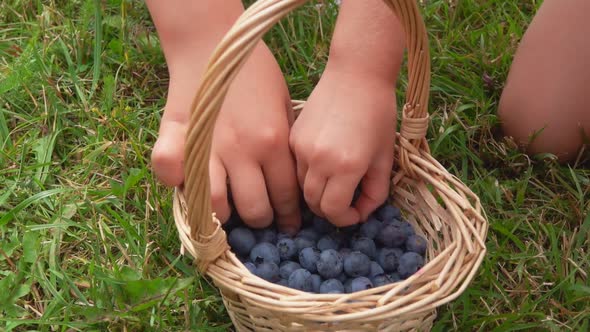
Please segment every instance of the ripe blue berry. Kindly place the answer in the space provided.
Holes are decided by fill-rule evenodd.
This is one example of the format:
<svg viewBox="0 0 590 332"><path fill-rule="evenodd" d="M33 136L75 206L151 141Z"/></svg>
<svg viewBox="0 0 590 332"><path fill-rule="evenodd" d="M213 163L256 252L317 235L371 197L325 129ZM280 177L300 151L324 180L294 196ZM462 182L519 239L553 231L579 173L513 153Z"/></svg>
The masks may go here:
<svg viewBox="0 0 590 332"><path fill-rule="evenodd" d="M338 250L340 246L337 240L335 240L333 236L331 234L327 234L320 238L320 239L317 244L317 248L322 251L329 249L331 249Z"/></svg>
<svg viewBox="0 0 590 332"><path fill-rule="evenodd" d="M423 257L418 254L414 252L406 252L401 256L399 260L398 273L401 278L405 279L409 277L415 273L424 266L424 261Z"/></svg>
<svg viewBox="0 0 590 332"><path fill-rule="evenodd" d="M304 269L298 269L293 272L289 277L288 282L288 287L307 292L311 292L313 287L312 282L312 274L308 271Z"/></svg>
<svg viewBox="0 0 590 332"><path fill-rule="evenodd" d="M319 234L327 234L332 232L335 230L335 226L326 219L318 216L313 217L313 229Z"/></svg>
<svg viewBox="0 0 590 332"><path fill-rule="evenodd" d="M412 235L407 239L406 244L406 250L410 252L414 252L422 256L424 256L426 252L427 247L427 243L425 239L421 236L419 235Z"/></svg>
<svg viewBox="0 0 590 332"><path fill-rule="evenodd" d="M377 261L382 268L386 272L391 272L395 271L398 267L400 258L403 253L400 249L396 248L383 248L378 251L377 257Z"/></svg>
<svg viewBox="0 0 590 332"><path fill-rule="evenodd" d="M305 228L301 230L300 231L297 235L297 237L301 237L306 238L314 242L316 242L319 240L320 236L320 235L315 229L311 228Z"/></svg>
<svg viewBox="0 0 590 332"><path fill-rule="evenodd" d="M319 259L316 264L317 270L319 274L324 278L328 279L335 278L342 273L343 269L343 261L341 256L336 250L332 249L328 249L321 252Z"/></svg>
<svg viewBox="0 0 590 332"><path fill-rule="evenodd" d="M369 258L373 259L375 258L377 249L375 244L373 240L369 238L365 237L359 237L353 241L351 241L351 247L352 251L359 251L363 253L369 257Z"/></svg>
<svg viewBox="0 0 590 332"><path fill-rule="evenodd" d="M236 254L240 255L248 255L251 250L256 244L256 240L254 235L251 230L244 227L237 227L232 230L229 234L228 239L228 243Z"/></svg>
<svg viewBox="0 0 590 332"><path fill-rule="evenodd" d="M307 238L303 237L296 237L294 240L298 253L302 250L309 247L315 247L315 242Z"/></svg>
<svg viewBox="0 0 590 332"><path fill-rule="evenodd" d="M274 244L277 240L277 235L276 230L272 227L268 227L266 228L254 230L254 234L257 242L259 243L266 242Z"/></svg>
<svg viewBox="0 0 590 332"><path fill-rule="evenodd" d="M319 259L320 255L320 251L317 249L312 247L308 247L303 249L299 254L299 261L301 266L306 269L312 273L317 273L317 263Z"/></svg>
<svg viewBox="0 0 590 332"><path fill-rule="evenodd" d="M283 238L279 240L278 239L277 246L281 260L285 261L286 260L290 260L297 256L298 252L295 242L292 239L288 238Z"/></svg>
<svg viewBox="0 0 590 332"><path fill-rule="evenodd" d="M348 277L345 273L341 273L336 279L337 279L342 283L344 284L348 278Z"/></svg>
<svg viewBox="0 0 590 332"><path fill-rule="evenodd" d="M286 279L288 279L291 274L296 270L301 268L300 264L296 262L292 261L286 261L281 263L279 267L279 271L281 278Z"/></svg>
<svg viewBox="0 0 590 332"><path fill-rule="evenodd" d="M375 287L378 287L389 284L392 282L388 275L386 274L380 274L373 276L371 279L372 282Z"/></svg>
<svg viewBox="0 0 590 332"><path fill-rule="evenodd" d="M383 227L381 231L377 236L377 240L382 246L390 248L398 247L402 247L404 245L406 240L406 236L403 231L401 227L398 223L388 223Z"/></svg>
<svg viewBox="0 0 590 332"><path fill-rule="evenodd" d="M372 239L373 239L378 235L381 230L382 226L382 224L376 217L372 216L364 223L360 225L359 233L362 237L366 237Z"/></svg>
<svg viewBox="0 0 590 332"><path fill-rule="evenodd" d="M369 275L371 278L377 276L375 275L383 274L384 272L383 268L376 262L375 261L371 261L370 267L370 271Z"/></svg>
<svg viewBox="0 0 590 332"><path fill-rule="evenodd" d="M400 224L400 226L407 238L408 238L413 235L415 235L415 231L413 227L409 222L405 221L401 221Z"/></svg>
<svg viewBox="0 0 590 332"><path fill-rule="evenodd" d="M243 263L246 268L252 273L254 274L256 269L256 265L253 263L248 261Z"/></svg>
<svg viewBox="0 0 590 332"><path fill-rule="evenodd" d="M256 269L254 274L268 281L273 282L278 282L280 279L279 267L275 263L269 262L262 262L256 266Z"/></svg>
<svg viewBox="0 0 590 332"><path fill-rule="evenodd" d="M312 292L317 293L319 293L321 284L322 282L322 277L317 274L313 274L311 275L312 283Z"/></svg>
<svg viewBox="0 0 590 332"><path fill-rule="evenodd" d="M344 270L348 276L356 278L357 277L365 276L369 275L370 271L370 260L368 256L358 251L353 251L344 259L343 263Z"/></svg>
<svg viewBox="0 0 590 332"><path fill-rule="evenodd" d="M280 263L280 257L279 252L276 246L267 242L263 242L258 244L253 247L250 253L250 260L256 264L259 264L263 262L270 262L274 263L278 266Z"/></svg>
<svg viewBox="0 0 590 332"><path fill-rule="evenodd" d="M289 287L288 282L288 280L286 279L280 279L277 283L277 284L287 287Z"/></svg>
<svg viewBox="0 0 590 332"><path fill-rule="evenodd" d="M384 204L376 211L376 215L379 220L384 221L390 221L394 219L398 219L401 218L401 212L399 208L393 206L388 204Z"/></svg>
<svg viewBox="0 0 590 332"><path fill-rule="evenodd" d="M369 289L373 287L371 280L365 277L358 277L354 279L353 278L351 285L351 292L354 292L361 291Z"/></svg>
<svg viewBox="0 0 590 332"><path fill-rule="evenodd" d="M321 283L319 293L324 294L339 294L344 293L344 287L341 281L337 279L327 279Z"/></svg>

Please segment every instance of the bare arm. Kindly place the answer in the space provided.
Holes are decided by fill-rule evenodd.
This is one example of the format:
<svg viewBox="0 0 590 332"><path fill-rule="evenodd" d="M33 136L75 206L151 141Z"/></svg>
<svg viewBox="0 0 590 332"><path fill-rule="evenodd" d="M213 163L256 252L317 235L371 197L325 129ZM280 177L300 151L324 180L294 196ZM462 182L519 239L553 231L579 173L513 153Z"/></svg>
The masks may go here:
<svg viewBox="0 0 590 332"><path fill-rule="evenodd" d="M391 9L381 0L364 1L352 0L343 0L335 29L330 52L330 58L327 66L334 66L341 70L352 72L362 75L369 75L383 79L393 84L396 82L403 56L405 39L401 24Z"/></svg>

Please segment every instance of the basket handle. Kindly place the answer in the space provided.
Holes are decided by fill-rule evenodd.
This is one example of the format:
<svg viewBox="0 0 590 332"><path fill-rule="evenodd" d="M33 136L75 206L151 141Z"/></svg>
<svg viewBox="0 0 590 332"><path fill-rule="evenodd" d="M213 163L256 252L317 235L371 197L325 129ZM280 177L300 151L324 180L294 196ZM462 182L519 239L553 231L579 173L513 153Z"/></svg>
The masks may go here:
<svg viewBox="0 0 590 332"><path fill-rule="evenodd" d="M206 270L208 264L224 253L227 248L227 243L219 222L214 217L212 222L212 208L210 204L209 162L214 124L230 85L258 42L271 27L290 12L305 3L308 0L258 0L243 13L219 44L211 56L200 87L193 101L185 151L185 182L184 187L191 238L196 250L199 269ZM419 148L429 151L425 137L428 125L427 105L430 81L430 63L426 30L415 0L384 0L400 20L405 30L408 53L409 84L406 93L406 102L402 111L402 122L400 130L400 153L399 164L401 169L411 173L407 149Z"/></svg>

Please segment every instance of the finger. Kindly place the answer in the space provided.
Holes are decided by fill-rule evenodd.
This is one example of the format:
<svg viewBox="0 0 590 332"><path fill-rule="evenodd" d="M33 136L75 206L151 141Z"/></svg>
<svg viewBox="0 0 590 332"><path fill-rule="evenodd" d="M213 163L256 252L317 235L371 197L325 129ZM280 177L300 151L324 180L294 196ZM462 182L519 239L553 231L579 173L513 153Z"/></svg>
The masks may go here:
<svg viewBox="0 0 590 332"><path fill-rule="evenodd" d="M383 156L380 161L368 169L367 173L362 180L361 193L354 207L359 211L362 220L366 220L370 214L386 200L389 193L391 169L393 163L392 158L394 157Z"/></svg>
<svg viewBox="0 0 590 332"><path fill-rule="evenodd" d="M297 179L300 187L303 187L305 182L305 178L308 170L308 166L306 162L302 159L297 159Z"/></svg>
<svg viewBox="0 0 590 332"><path fill-rule="evenodd" d="M360 181L362 176L348 175L336 175L328 179L324 192L321 199L320 207L325 216L334 224L340 227L348 226L357 223L360 219L360 215L356 208L351 206L351 204L355 189Z"/></svg>
<svg viewBox="0 0 590 332"><path fill-rule="evenodd" d="M183 159L184 161L184 144L186 136L187 126L184 122L177 121L163 118L160 126L159 135L154 147L151 155L152 167L156 176L160 182L168 186L176 186L181 185L184 180Z"/></svg>
<svg viewBox="0 0 590 332"><path fill-rule="evenodd" d="M211 191L211 202L213 210L220 222L224 223L229 219L231 212L228 199L227 182L227 174L221 160L216 156L212 154L209 164L209 168Z"/></svg>
<svg viewBox="0 0 590 332"><path fill-rule="evenodd" d="M314 171L313 169L308 169L305 177L303 189L304 197L309 207L315 214L319 216L323 216L320 206L321 199L326 185L327 178Z"/></svg>
<svg viewBox="0 0 590 332"><path fill-rule="evenodd" d="M232 192L232 197L239 215L241 216L245 223L252 227L259 228L263 228L268 226L272 223L273 213L268 196L262 171L259 165L249 160L239 160L241 161L224 162L229 176L230 187Z"/></svg>
<svg viewBox="0 0 590 332"><path fill-rule="evenodd" d="M297 180L295 163L289 149L285 148L272 156L272 159L267 161L263 166L263 172L265 177L270 198L274 211L274 216L280 230L293 235L297 232L300 227L301 221L301 215L299 207L299 188Z"/></svg>

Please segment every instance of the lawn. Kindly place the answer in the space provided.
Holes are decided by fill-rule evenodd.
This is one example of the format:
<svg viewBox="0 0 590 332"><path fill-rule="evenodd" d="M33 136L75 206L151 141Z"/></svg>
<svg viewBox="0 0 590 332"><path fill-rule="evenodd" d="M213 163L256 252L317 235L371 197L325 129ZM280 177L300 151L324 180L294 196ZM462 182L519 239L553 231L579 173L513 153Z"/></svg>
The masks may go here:
<svg viewBox="0 0 590 332"><path fill-rule="evenodd" d="M180 255L178 239L172 216L172 191L158 184L150 169L150 152L156 137L167 89L167 71L159 42L145 5L139 0L72 1L2 0L0 10L0 331L173 331L177 330L228 331L230 322L215 287L195 273L189 258ZM478 194L489 218L488 254L471 286L455 301L442 307L433 330L492 331L586 331L590 329L590 157L569 165L559 165L551 155L528 156L516 149L514 144L500 135L496 107L515 49L540 2L533 0L429 0L420 5L430 34L432 64L430 145L434 156ZM325 63L336 10L307 5L285 19L265 37L284 71L293 99L306 98L319 79ZM398 87L400 101L407 82L404 72Z"/></svg>

